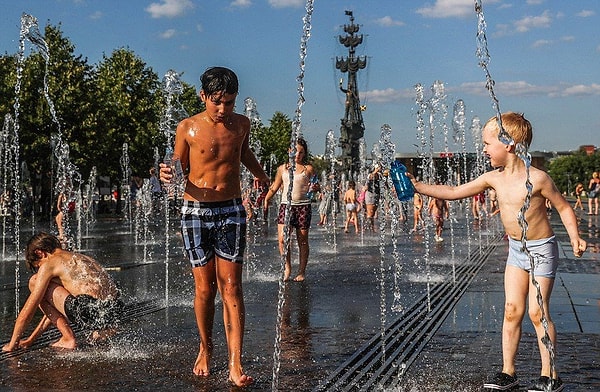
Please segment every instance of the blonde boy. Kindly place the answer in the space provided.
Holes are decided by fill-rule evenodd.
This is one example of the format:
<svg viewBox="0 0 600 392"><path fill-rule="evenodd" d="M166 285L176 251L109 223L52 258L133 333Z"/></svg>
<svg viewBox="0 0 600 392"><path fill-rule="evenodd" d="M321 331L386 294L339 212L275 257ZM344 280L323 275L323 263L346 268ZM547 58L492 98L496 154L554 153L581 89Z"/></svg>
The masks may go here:
<svg viewBox="0 0 600 392"><path fill-rule="evenodd" d="M541 357L541 376L529 391L559 391L563 389L563 385L556 371L551 375L550 354L542 342L545 331L541 321L541 310L536 299L536 290L529 277L530 260L521 248L522 230L518 220L519 212L524 204L527 193L525 185L527 178L527 169L523 160L516 155L515 148L520 143L528 149L532 139L532 127L522 114L508 112L501 115L503 128L513 140L513 144L505 144L498 139L499 128L496 116L487 121L482 132L484 152L495 169L484 174L470 182L456 187L445 185L430 185L419 182L410 176L416 191L439 199L453 200L466 198L480 193L489 188L496 190L502 222L509 239L510 246L505 273L505 307L502 334L503 368L491 381L484 384L485 389L508 390L518 385L515 369L515 359L521 334L521 326L528 303L529 315L536 331ZM533 187L529 207L524 215L529 225L526 233L527 248L535 260L534 275L540 287L545 315L548 322L548 335L556 348L556 331L550 315L549 301L553 286L558 260L558 246L546 212L546 198L550 201L558 213L567 231L575 256L580 257L586 248L586 243L579 235L575 213L556 187L548 174L531 166L528 173ZM546 389L549 383L552 388Z"/></svg>

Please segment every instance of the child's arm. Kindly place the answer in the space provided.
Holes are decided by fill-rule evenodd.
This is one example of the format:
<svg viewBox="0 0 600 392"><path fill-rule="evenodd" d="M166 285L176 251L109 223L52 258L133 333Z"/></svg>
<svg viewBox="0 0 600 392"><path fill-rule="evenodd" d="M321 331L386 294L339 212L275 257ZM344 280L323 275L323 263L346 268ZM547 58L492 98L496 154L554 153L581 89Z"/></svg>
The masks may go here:
<svg viewBox="0 0 600 392"><path fill-rule="evenodd" d="M17 317L10 342L3 346L2 350L6 352L12 351L20 347L20 340L42 300L52 276L49 270L43 264L38 271L35 286L31 292L24 305Z"/></svg>
<svg viewBox="0 0 600 392"><path fill-rule="evenodd" d="M264 199L264 207L267 208L269 204L270 199L272 198L279 189L283 183L282 176L282 172L285 168L285 165L278 167L274 181L271 184L267 193Z"/></svg>
<svg viewBox="0 0 600 392"><path fill-rule="evenodd" d="M490 172L489 172L482 175L468 183L457 186L441 185L427 184L416 180L412 174L408 173L407 174L411 181L415 189L418 193L433 197L433 198L449 200L456 200L461 199L475 195L490 187L487 181L487 178Z"/></svg>
<svg viewBox="0 0 600 392"><path fill-rule="evenodd" d="M581 257L587 247L587 243L579 235L577 220L575 213L569 203L558 190L550 177L544 173L546 178L541 189L542 196L546 198L558 212L561 218L561 220L566 229L570 239L574 254L577 257Z"/></svg>
<svg viewBox="0 0 600 392"><path fill-rule="evenodd" d="M19 343L19 347L26 348L30 347L37 338L52 324L49 318L45 315L44 315L35 330L31 334L28 338L22 339Z"/></svg>

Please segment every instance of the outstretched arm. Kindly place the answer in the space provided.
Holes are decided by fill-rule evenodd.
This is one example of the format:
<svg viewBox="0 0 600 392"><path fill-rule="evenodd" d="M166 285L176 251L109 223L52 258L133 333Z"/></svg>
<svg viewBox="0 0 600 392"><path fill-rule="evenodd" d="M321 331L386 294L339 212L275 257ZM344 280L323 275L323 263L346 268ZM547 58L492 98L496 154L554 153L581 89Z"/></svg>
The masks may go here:
<svg viewBox="0 0 600 392"><path fill-rule="evenodd" d="M453 186L437 184L427 184L416 180L414 176L410 173L407 173L415 189L418 193L438 199L451 200L457 200L472 196L482 192L486 189L490 187L487 180L488 172L469 182L458 186Z"/></svg>

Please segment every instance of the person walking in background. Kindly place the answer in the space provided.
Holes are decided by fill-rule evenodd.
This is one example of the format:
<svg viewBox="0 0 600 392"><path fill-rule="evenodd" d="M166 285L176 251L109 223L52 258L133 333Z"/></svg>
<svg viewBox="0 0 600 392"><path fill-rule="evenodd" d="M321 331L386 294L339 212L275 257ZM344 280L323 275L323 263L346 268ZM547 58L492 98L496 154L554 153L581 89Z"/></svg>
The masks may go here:
<svg viewBox="0 0 600 392"><path fill-rule="evenodd" d="M410 233L416 233L419 227L424 228L424 224L422 216L422 211L424 203L421 194L415 191L413 198L413 227L410 231Z"/></svg>
<svg viewBox="0 0 600 392"><path fill-rule="evenodd" d="M562 391L563 384L556 370L552 368L550 354L544 343L546 336L556 348L556 331L549 308L559 257L558 244L546 212L546 198L550 201L559 214L569 236L574 255L580 258L588 245L579 235L576 216L570 205L558 190L548 174L532 166L528 169L515 150L517 144L522 144L528 149L532 139L532 127L522 114L510 112L501 115L503 127L515 144L505 144L499 140L499 125L495 116L486 122L482 132L483 150L495 170L486 172L468 183L456 186L426 184L417 181L407 172L417 192L439 199L456 200L479 194L490 188L495 189L498 197L501 219L509 241L509 249L504 278L505 296L504 317L502 331L503 368L493 379L484 384L484 388L499 390L508 390L518 385L515 364L522 328L522 322L527 308L537 336L541 359L540 377L528 391ZM519 212L528 196L528 191L524 185L528 179L533 185L525 218L528 223L526 246L529 252L525 251L522 246L523 233L518 218ZM537 302L537 289L532 282L530 272L537 282L542 300L544 313ZM546 326L542 325L542 314L545 314ZM529 254L536 255L534 260L530 260Z"/></svg>
<svg viewBox="0 0 600 392"><path fill-rule="evenodd" d="M238 79L233 71L222 67L213 67L205 71L201 77L202 86L199 95L205 106L205 110L180 122L176 131L173 159L180 159L183 171L189 170L183 197L181 228L185 249L191 264L195 285L194 310L201 341L197 358L193 368L194 375L209 377L213 346L212 335L217 287L221 295L228 352L229 381L237 386L246 386L254 382L253 378L245 373L241 363L245 322L245 311L242 284L242 266L246 242L246 212L241 199L241 163L262 183L267 185L271 182L249 146L250 122L248 118L234 112L235 101L238 93ZM172 168L160 163L160 180L168 184L173 177Z"/></svg>
<svg viewBox="0 0 600 392"><path fill-rule="evenodd" d="M374 167L372 172L367 176L367 188L364 201L366 208L366 227L368 230L375 231L375 216L376 216L380 198L380 190L381 168L377 163Z"/></svg>
<svg viewBox="0 0 600 392"><path fill-rule="evenodd" d="M440 199L432 197L429 201L428 206L428 214L433 218L435 225L435 234L434 238L436 242L442 242L443 238L442 236L444 225L444 219L447 219L449 216L449 204L447 200Z"/></svg>
<svg viewBox="0 0 600 392"><path fill-rule="evenodd" d="M580 209L583 210L582 202L581 198L584 188L583 184L581 183L577 183L575 190L576 202L574 206L574 210Z"/></svg>
<svg viewBox="0 0 600 392"><path fill-rule="evenodd" d="M487 208L485 198L485 190L472 197L472 209L474 220L478 220L483 218L487 213Z"/></svg>
<svg viewBox="0 0 600 392"><path fill-rule="evenodd" d="M588 215L598 215L599 202L598 198L600 191L600 180L598 172L593 172L592 177L588 185Z"/></svg>
<svg viewBox="0 0 600 392"><path fill-rule="evenodd" d="M333 193L331 187L332 186L328 183L323 187L319 193L319 201L320 199L318 210L320 218L319 222L316 224L319 226L323 226L327 224L328 216L331 214L333 205Z"/></svg>
<svg viewBox="0 0 600 392"><path fill-rule="evenodd" d="M348 184L348 188L345 193L343 199L344 204L346 212L346 218L344 232L349 233L348 226L352 222L355 228L355 233L358 233L358 210L356 188L355 190L356 184L354 180L350 180Z"/></svg>
<svg viewBox="0 0 600 392"><path fill-rule="evenodd" d="M272 197L283 187L277 220L278 226L278 239L280 254L285 256L284 281L289 280L291 273L291 255L290 249L285 242L285 214L289 204L289 224L291 228L295 228L298 249L299 266L297 275L293 280L299 282L305 280L305 276L309 253L309 244L308 237L312 214L311 202L308 196L314 171L313 166L306 162L308 151L307 142L299 136L296 141L296 147L295 160L292 174L290 174L290 162L283 164L278 167L275 178L264 200L264 205L266 209ZM290 184L292 184L291 199L289 199Z"/></svg>

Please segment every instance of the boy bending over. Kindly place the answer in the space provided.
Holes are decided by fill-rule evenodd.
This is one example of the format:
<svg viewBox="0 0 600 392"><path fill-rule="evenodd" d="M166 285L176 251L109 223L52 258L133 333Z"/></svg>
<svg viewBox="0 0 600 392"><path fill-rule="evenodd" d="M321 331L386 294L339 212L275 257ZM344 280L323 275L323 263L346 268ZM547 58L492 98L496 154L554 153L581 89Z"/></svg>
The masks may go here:
<svg viewBox="0 0 600 392"><path fill-rule="evenodd" d="M70 321L92 331L92 339L101 339L113 333L122 315L124 305L120 298L120 293L112 279L99 263L88 256L63 250L57 237L43 232L34 236L29 240L26 250L27 267L34 272L29 281L30 294L18 315L10 342L2 347L3 351L12 351L19 348L27 348L51 325L55 325L63 336L51 346L73 350L78 345L70 325ZM44 315L38 325L28 338L20 340L39 306Z"/></svg>

